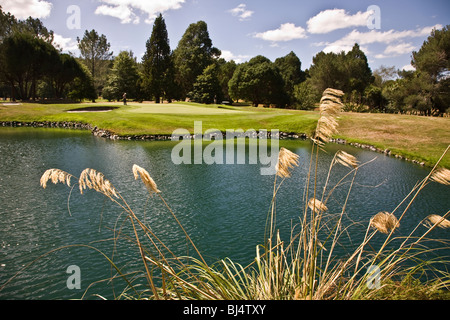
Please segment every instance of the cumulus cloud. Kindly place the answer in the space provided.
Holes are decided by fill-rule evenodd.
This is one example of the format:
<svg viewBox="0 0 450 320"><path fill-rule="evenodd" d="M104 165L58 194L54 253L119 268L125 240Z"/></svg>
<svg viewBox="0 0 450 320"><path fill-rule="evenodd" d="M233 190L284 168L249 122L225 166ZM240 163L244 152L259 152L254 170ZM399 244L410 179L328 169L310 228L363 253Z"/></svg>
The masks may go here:
<svg viewBox="0 0 450 320"><path fill-rule="evenodd" d="M275 42L280 42L291 41L291 40L307 38L306 30L304 28L295 26L295 24L291 23L286 23L281 25L278 29L273 30L269 30L265 32L258 33L254 36L263 40Z"/></svg>
<svg viewBox="0 0 450 320"><path fill-rule="evenodd" d="M236 55L231 52L232 51L225 50L221 50L222 54L221 53L221 58L226 59L224 60L229 61L233 60L237 63L242 63L246 61L251 57L247 55Z"/></svg>
<svg viewBox="0 0 450 320"><path fill-rule="evenodd" d="M414 71L416 70L415 67L414 67L410 64L404 66L403 65L402 70L409 71Z"/></svg>
<svg viewBox="0 0 450 320"><path fill-rule="evenodd" d="M352 47L356 42L362 47L375 43L379 43L388 45L383 55L377 55L376 58L382 58L390 56L403 54L411 52L415 48L410 44L402 42L406 39L411 38L423 37L429 35L434 28L438 29L442 28L442 25L438 24L433 26L429 26L412 30L397 31L392 29L388 31L371 30L366 32L361 32L357 30L353 30L342 38L332 42L322 42L314 44L317 46L326 46L323 50L325 52L339 52L342 50L347 51L347 49Z"/></svg>
<svg viewBox="0 0 450 320"><path fill-rule="evenodd" d="M113 17L118 18L121 22L123 24L127 24L132 22L134 24L138 24L140 21L140 19L129 7L125 6L116 6L116 7L105 5L101 5L95 10L95 14L100 15L104 15Z"/></svg>
<svg viewBox="0 0 450 320"><path fill-rule="evenodd" d="M254 11L247 10L246 6L245 4L241 4L236 7L228 11L234 16L240 17L239 18L239 20L242 21L247 20L253 15Z"/></svg>
<svg viewBox="0 0 450 320"><path fill-rule="evenodd" d="M55 33L54 36L53 45L58 48L60 48L65 52L72 52L76 50L78 50L78 46L77 41L71 38L66 38L61 35Z"/></svg>
<svg viewBox="0 0 450 320"><path fill-rule="evenodd" d="M318 14L307 21L307 26L308 32L315 34L321 34L328 33L335 30L353 27L363 26L367 26L367 21L372 12L370 11L363 12L359 12L353 15L349 14L343 9L327 9L329 10L322 11Z"/></svg>
<svg viewBox="0 0 450 320"><path fill-rule="evenodd" d="M95 13L99 15L105 15L114 17L120 19L121 23L132 23L136 24L140 22L140 19L136 11L148 15L144 22L148 23L152 23L159 13L163 13L170 10L180 9L185 0L154 0L150 1L134 0L100 0L103 4L96 9Z"/></svg>
<svg viewBox="0 0 450 320"><path fill-rule="evenodd" d="M8 12L12 14L17 18L21 20L26 19L30 17L42 19L49 17L53 6L50 2L43 0L0 0L0 5L3 11Z"/></svg>

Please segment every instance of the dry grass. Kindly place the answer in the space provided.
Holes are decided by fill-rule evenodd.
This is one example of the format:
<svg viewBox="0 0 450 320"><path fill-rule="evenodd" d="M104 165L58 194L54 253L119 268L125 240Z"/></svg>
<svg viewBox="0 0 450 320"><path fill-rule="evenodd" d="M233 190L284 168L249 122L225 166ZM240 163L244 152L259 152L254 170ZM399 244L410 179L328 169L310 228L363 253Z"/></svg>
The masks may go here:
<svg viewBox="0 0 450 320"><path fill-rule="evenodd" d="M397 218L391 213L387 212L380 212L370 219L370 224L371 226L376 229L380 232L385 234L389 234L390 232L394 231L394 229L400 226L400 225Z"/></svg>
<svg viewBox="0 0 450 320"><path fill-rule="evenodd" d="M430 179L433 181L437 182L444 185L450 185L450 170L443 168L438 169L440 170L435 171L432 175Z"/></svg>
<svg viewBox="0 0 450 320"><path fill-rule="evenodd" d="M287 178L291 176L290 171L294 166L298 166L299 165L298 161L299 157L298 155L285 148L282 147L279 152L278 161L276 167L276 174L281 177L283 178Z"/></svg>
<svg viewBox="0 0 450 320"><path fill-rule="evenodd" d="M134 176L136 180L140 177L144 184L147 188L150 193L155 192L153 193L158 193L162 192L158 189L156 184L147 171L143 168L135 164L132 169Z"/></svg>
<svg viewBox="0 0 450 320"><path fill-rule="evenodd" d="M429 228L433 228L435 226L444 229L450 228L450 221L439 215L432 214L434 215L429 215L425 220L425 225L429 227Z"/></svg>

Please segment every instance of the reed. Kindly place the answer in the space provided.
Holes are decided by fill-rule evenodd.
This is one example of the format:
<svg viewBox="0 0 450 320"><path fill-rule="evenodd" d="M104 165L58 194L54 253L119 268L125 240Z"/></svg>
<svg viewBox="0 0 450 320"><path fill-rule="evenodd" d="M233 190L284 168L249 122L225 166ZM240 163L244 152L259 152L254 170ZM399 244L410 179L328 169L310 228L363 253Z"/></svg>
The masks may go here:
<svg viewBox="0 0 450 320"><path fill-rule="evenodd" d="M343 94L340 90L326 89L321 100L320 116L313 139L310 163L305 165L309 167L303 195L304 205L301 209L298 226L292 228L290 238L285 241L277 228L276 217L276 198L284 180L290 178L293 170L300 165L298 155L284 148L280 149L274 182L273 195L267 218L269 231L265 233L264 243L257 246L254 261L245 267L227 259L208 264L164 198L156 183L144 168L134 164L132 171L135 179L141 179L149 194L157 196L185 235L187 242L194 250L196 256L178 256L153 232L151 227L142 222L112 183L100 173L90 169L83 170L78 181L80 193L88 189L101 193L123 209L132 227L134 237L131 242L138 247L143 266L143 274L148 285L140 292L124 274L114 275L126 281L127 288L120 298L172 299L308 299L360 299L389 298L394 286L403 286L419 272L424 272L429 268L440 276L435 280L420 284L435 292L442 289L448 290L450 285L450 274L432 266L436 263L447 263L443 258L437 261L421 259L421 254L431 251L425 247L424 242L435 228L450 228L449 211L442 216L430 215L421 223L429 228L421 235L417 226L407 237L395 237L394 234L414 201L429 183L449 184L449 171L435 166L428 176L414 187L397 208L390 212L379 212L367 222L358 222L364 233L363 241L345 257L336 256L335 249L351 227L344 224L349 198L359 169L371 162L360 163L354 156L342 151L337 152L329 165L323 188L319 189L318 177L319 157L324 145L337 131L339 113L342 107L341 98ZM47 182L62 183L70 187L72 180L77 180L74 176L58 169L49 169L41 177L41 187L46 188ZM327 204L337 187L347 185L347 193L339 209ZM348 173L334 185L330 185L330 178L334 168L339 165L348 168ZM371 241L378 233L386 239L378 249L373 248ZM380 284L374 288L368 285L378 269ZM393 249L388 249L394 240L402 242ZM408 204L402 213L397 212L403 203ZM405 261L414 262L412 267L405 267ZM439 239L446 247L449 242ZM449 146L441 158L448 152Z"/></svg>

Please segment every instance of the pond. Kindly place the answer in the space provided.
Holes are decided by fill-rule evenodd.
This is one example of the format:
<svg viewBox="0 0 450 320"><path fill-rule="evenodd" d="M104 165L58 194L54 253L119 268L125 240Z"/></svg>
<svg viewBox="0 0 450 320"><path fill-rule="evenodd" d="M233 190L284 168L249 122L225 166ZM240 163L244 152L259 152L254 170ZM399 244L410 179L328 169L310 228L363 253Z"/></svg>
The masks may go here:
<svg viewBox="0 0 450 320"><path fill-rule="evenodd" d="M150 197L142 183L133 179L132 166L136 164L148 170L166 200L202 254L211 262L226 258L245 265L253 261L256 246L264 242L264 232L273 192L274 176L261 174L260 164L173 164L171 154L176 142L114 141L96 137L85 131L57 129L0 128L0 286L17 274L0 292L0 299L77 299L82 297L91 299L100 296L110 299L121 290L120 284L113 285L107 281L114 273L102 253L114 257L124 272L139 264L139 251L127 241L118 241L115 248L112 239L121 228L124 218L122 210L99 194L91 190L80 196L77 185L73 190L61 184L50 184L44 191L38 183L46 169L58 168L77 176L86 168L92 168L103 173L120 192L140 218L178 254L189 254L185 238L158 197ZM340 242L342 255L351 249L363 235L370 217L381 211L392 211L402 200L416 183L428 175L429 169L380 154L343 145L329 144L319 158L319 181L323 181L334 153L343 150L354 155L362 163L374 160L358 170L348 202L347 221L363 223L349 230L351 237ZM304 203L303 197L311 150L310 141L279 141L281 145L300 155L300 166L293 171L291 178L285 180L277 195L277 226L284 237L289 237L292 226L298 224ZM445 214L450 206L449 187L430 182L411 206L396 235L407 235L429 214ZM350 187L348 179L331 195L328 205L331 213L338 213ZM81 289L68 289L68 266L79 266L81 273ZM336 166L331 177L331 185L335 184L350 171L346 167ZM432 238L448 238L448 230L433 230ZM386 237L380 234L375 237L375 244Z"/></svg>

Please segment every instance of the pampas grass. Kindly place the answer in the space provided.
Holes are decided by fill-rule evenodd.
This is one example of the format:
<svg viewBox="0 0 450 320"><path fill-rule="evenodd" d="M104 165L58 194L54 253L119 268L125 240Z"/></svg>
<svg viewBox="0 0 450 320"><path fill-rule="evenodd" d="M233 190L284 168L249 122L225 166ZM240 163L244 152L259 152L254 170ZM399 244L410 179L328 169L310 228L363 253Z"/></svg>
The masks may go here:
<svg viewBox="0 0 450 320"><path fill-rule="evenodd" d="M101 193L119 205L125 211L134 231L133 244L137 246L144 266L143 274L147 280L147 286L140 292L125 275L119 274L127 282L127 290L132 289L138 298L159 299L237 299L241 300L272 299L356 299L392 298L388 295L378 296L399 278L412 277L418 272L423 272L435 261L423 261L410 268L404 268L405 261L417 262L423 246L422 242L435 227L450 227L450 223L447 219L448 211L444 216L430 215L422 222L429 227L421 236L414 233L421 230L417 227L408 236L400 238L403 242L394 249L387 249L392 242L394 231L400 228L400 223L423 188L431 181L449 185L449 171L435 167L425 179L416 185L395 210L379 212L368 221L360 222L365 233L361 242L345 256L336 257L335 249L349 229L344 223L349 198L358 170L369 162L360 164L354 155L341 151L337 152L329 165L328 173L323 184L318 183L319 152L337 130L337 119L342 106L342 91L327 88L323 94L320 107L320 116L313 140L310 163L303 196L304 205L301 209L298 226L292 228L290 239L284 240L277 229L276 216L276 196L284 180L290 178L296 167L300 165L298 155L284 148L280 149L274 182L273 195L267 218L270 223L270 231L265 233L264 244L256 246L256 256L252 263L244 267L228 259L221 260L214 264L207 263L165 200L148 171L137 165L133 165L132 172L135 179L140 178L151 195L156 194L181 228L188 242L194 249L197 257L176 255L160 240L151 227L142 223L119 192L102 174L91 169L84 170L78 180L80 191L91 189ZM49 181L70 185L72 175L57 169L50 169L45 172L41 179L41 184L44 189ZM327 203L336 188L344 185L348 186L347 195L339 208ZM427 282L428 287L437 290L450 287L450 277L448 273L439 271L441 276L434 282ZM380 268L381 288L370 289L367 284L371 275L366 270ZM336 165L343 165L350 171L332 187L330 177ZM370 242L376 236L385 238L381 246ZM407 205L400 215L396 212L405 201Z"/></svg>
<svg viewBox="0 0 450 320"><path fill-rule="evenodd" d="M275 166L276 171L276 175L277 175L283 178L289 178L291 175L290 170L295 167L293 166L298 166L299 164L298 160L299 156L289 150L282 147L280 150L276 167Z"/></svg>
<svg viewBox="0 0 450 320"><path fill-rule="evenodd" d="M399 227L399 223L397 218L391 213L387 212L380 212L373 217L372 217L370 221L370 225L377 230L382 233L387 234L392 231L396 228Z"/></svg>
<svg viewBox="0 0 450 320"><path fill-rule="evenodd" d="M66 185L70 187L71 178L73 177L72 175L66 172L59 169L47 169L41 177L40 181L40 185L45 189L47 186L47 182L50 181L55 184L60 183L66 184Z"/></svg>
<svg viewBox="0 0 450 320"><path fill-rule="evenodd" d="M450 221L439 215L433 214L428 216L427 216L425 220L425 225L430 228L436 226L440 228L445 229L450 228Z"/></svg>
<svg viewBox="0 0 450 320"><path fill-rule="evenodd" d="M450 185L450 170L444 168L440 168L431 175L431 180L444 185Z"/></svg>
<svg viewBox="0 0 450 320"><path fill-rule="evenodd" d="M132 168L133 173L136 181L139 177L140 177L142 181L147 188L150 193L158 193L162 192L157 188L157 186L155 182L151 177L149 173L143 168L135 164L134 164Z"/></svg>

